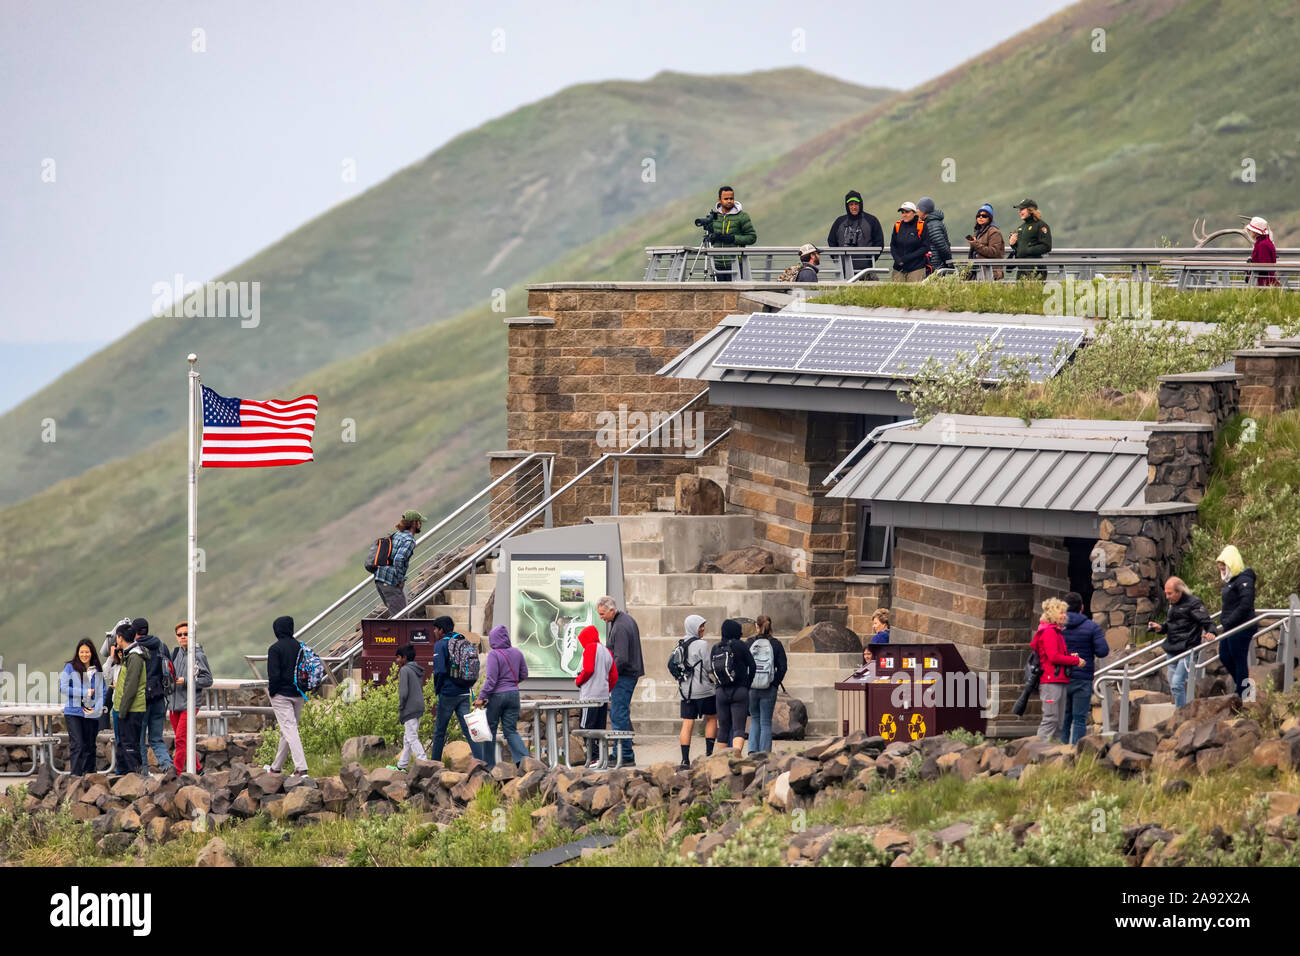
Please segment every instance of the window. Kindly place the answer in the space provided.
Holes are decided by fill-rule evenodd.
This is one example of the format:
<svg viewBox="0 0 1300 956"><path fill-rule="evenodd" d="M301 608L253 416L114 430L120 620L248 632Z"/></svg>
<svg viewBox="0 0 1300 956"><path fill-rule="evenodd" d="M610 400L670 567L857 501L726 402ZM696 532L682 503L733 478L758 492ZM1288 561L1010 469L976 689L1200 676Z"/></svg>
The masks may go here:
<svg viewBox="0 0 1300 956"><path fill-rule="evenodd" d="M892 564L892 552L894 541L894 529L890 526L872 524L871 517L871 505L859 501L858 506L857 562L858 570L877 570L889 568Z"/></svg>

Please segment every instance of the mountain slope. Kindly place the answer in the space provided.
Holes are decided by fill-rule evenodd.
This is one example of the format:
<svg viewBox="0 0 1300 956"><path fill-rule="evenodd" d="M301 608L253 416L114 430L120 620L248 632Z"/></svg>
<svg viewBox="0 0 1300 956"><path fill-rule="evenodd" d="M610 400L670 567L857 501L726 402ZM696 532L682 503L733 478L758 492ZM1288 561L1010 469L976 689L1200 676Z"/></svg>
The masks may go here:
<svg viewBox="0 0 1300 956"><path fill-rule="evenodd" d="M576 86L469 131L364 194L325 213L219 278L260 284L260 311L256 325L231 318L152 318L0 418L0 503L11 503L104 461L134 453L183 425L184 355L193 350L224 369L218 390L243 396L269 395L313 369L484 302L574 247L673 199L714 185L737 169L774 156L890 95L802 70L784 69L742 76L705 77L664 72L647 82L611 82ZM746 116L746 136L716 136L718 115ZM797 112L770 109L796 85L806 93ZM57 442L42 441L42 419L57 422ZM507 298L504 308L521 310L524 303ZM652 182L643 162L654 159Z"/></svg>

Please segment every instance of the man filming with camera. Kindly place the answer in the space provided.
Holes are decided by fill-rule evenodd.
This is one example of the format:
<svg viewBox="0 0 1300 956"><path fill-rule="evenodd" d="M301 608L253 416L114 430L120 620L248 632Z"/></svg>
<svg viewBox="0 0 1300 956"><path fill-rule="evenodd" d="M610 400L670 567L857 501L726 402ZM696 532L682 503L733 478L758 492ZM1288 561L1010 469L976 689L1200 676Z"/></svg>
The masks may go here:
<svg viewBox="0 0 1300 956"><path fill-rule="evenodd" d="M717 203L707 216L695 220L694 224L705 229L704 242L705 246L734 246L741 247L754 244L757 238L756 231L748 214L744 212L741 204L735 200L733 187L724 184L719 190ZM731 259L717 258L712 261L717 281L730 281L734 278L733 263Z"/></svg>

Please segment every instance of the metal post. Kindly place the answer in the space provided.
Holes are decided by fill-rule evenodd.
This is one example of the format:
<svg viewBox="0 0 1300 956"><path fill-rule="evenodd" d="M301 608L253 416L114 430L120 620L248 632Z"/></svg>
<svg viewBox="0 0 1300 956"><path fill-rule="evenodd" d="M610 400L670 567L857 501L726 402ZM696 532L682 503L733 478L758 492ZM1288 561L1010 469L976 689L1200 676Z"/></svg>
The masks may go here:
<svg viewBox="0 0 1300 956"><path fill-rule="evenodd" d="M187 663L185 679L186 691L186 773L196 773L195 731L196 715L195 683L198 634L196 624L197 582L197 529L198 517L197 490L196 417L198 413L199 375L194 368L198 355L191 353L186 357L190 367L188 374L188 525L187 548L187 628L188 632Z"/></svg>
<svg viewBox="0 0 1300 956"><path fill-rule="evenodd" d="M1102 730L1103 734L1107 734L1111 733L1111 707L1114 700L1114 681L1107 680L1104 685L1102 694L1103 700L1102 725Z"/></svg>
<svg viewBox="0 0 1300 956"><path fill-rule="evenodd" d="M549 529L553 527L553 517L551 500L554 458L542 458L543 472L543 494L546 502L544 516L544 528Z"/></svg>
<svg viewBox="0 0 1300 956"><path fill-rule="evenodd" d="M1283 690L1290 690L1294 680L1294 662L1297 632L1297 627L1300 623L1300 596L1292 592L1289 599L1289 612L1288 619L1284 627L1284 641L1285 653L1283 673Z"/></svg>
<svg viewBox="0 0 1300 956"><path fill-rule="evenodd" d="M476 565L471 567L469 578L469 594L466 629L469 632L473 633L472 617L475 604L476 588Z"/></svg>
<svg viewBox="0 0 1300 956"><path fill-rule="evenodd" d="M1122 697L1120 701L1119 726L1118 730L1120 734L1128 733L1129 729L1130 696L1131 686L1129 675L1129 665L1125 664L1122 688Z"/></svg>
<svg viewBox="0 0 1300 956"><path fill-rule="evenodd" d="M611 516L619 516L619 511L620 466L621 456L615 455L613 458L613 472L611 498Z"/></svg>

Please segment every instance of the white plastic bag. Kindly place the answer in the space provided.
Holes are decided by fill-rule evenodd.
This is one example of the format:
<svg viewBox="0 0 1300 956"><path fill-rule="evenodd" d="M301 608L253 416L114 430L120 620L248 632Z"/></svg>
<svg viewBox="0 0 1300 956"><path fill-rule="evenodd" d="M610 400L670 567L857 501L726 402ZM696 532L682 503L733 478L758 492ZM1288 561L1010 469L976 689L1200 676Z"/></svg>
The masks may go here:
<svg viewBox="0 0 1300 956"><path fill-rule="evenodd" d="M471 740L476 743L485 743L492 740L492 735L490 731L485 708L472 707L466 721L470 734Z"/></svg>

